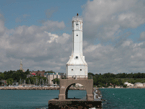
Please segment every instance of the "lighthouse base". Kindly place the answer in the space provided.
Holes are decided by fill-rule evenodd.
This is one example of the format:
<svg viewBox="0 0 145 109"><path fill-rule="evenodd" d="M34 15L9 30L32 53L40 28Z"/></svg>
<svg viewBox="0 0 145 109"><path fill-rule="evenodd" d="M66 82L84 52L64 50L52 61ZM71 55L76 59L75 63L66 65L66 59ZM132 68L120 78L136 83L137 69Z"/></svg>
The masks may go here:
<svg viewBox="0 0 145 109"><path fill-rule="evenodd" d="M63 100L68 99L68 91L71 86L75 83L79 83L79 84L83 85L87 93L86 97L87 101L94 100L93 91L93 79L81 79L83 78L79 79L74 79L70 78L72 79L60 79L60 87L59 96L59 100Z"/></svg>
<svg viewBox="0 0 145 109"><path fill-rule="evenodd" d="M96 101L92 100L94 101L89 101L78 99L73 99L69 98L71 99L61 100L55 99L49 100L48 105L48 109L85 109L94 108L95 106L95 109L102 109L102 101L100 100L101 101Z"/></svg>

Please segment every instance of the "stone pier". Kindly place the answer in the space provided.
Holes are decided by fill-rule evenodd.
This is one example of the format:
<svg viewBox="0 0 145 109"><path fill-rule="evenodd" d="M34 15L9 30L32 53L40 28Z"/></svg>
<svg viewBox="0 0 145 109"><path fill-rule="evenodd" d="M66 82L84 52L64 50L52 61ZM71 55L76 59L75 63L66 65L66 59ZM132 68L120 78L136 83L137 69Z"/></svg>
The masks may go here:
<svg viewBox="0 0 145 109"><path fill-rule="evenodd" d="M50 100L49 99L48 105L49 109L87 109L92 107L96 107L97 109L101 109L102 107L101 105L102 101L96 101L94 100L93 89L93 79L62 79L61 78L60 83L59 98L54 99ZM72 98L68 98L68 91L72 84L73 85L74 83L78 83L83 85L87 93L86 96L86 100L78 99L79 98L74 99Z"/></svg>
<svg viewBox="0 0 145 109"><path fill-rule="evenodd" d="M93 79L83 79L79 78L81 79L61 79L60 82L59 99L60 100L64 100L68 98L68 91L71 85L75 83L79 83L83 85L86 90L87 94L86 97L88 101L94 100L93 93Z"/></svg>

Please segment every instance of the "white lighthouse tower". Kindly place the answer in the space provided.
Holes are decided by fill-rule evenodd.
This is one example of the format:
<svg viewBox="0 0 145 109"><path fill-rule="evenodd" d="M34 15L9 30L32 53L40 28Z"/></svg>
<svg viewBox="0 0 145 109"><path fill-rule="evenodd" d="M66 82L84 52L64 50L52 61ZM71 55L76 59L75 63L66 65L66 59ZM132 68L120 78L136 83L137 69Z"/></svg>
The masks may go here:
<svg viewBox="0 0 145 109"><path fill-rule="evenodd" d="M66 65L66 77L69 78L88 78L88 66L85 60L85 56L83 56L83 22L82 18L79 17L77 13L77 16L72 19L72 25L73 41L73 48L72 53L69 60Z"/></svg>

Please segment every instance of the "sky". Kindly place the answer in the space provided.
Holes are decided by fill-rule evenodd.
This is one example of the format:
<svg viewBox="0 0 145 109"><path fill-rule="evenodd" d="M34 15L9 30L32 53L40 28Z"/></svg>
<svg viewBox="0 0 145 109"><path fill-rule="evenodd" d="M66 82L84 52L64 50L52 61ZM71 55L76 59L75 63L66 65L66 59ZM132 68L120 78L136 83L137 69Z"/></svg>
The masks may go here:
<svg viewBox="0 0 145 109"><path fill-rule="evenodd" d="M23 69L25 70L29 69L30 71L35 70L43 70L47 71L52 70L56 72L66 72L66 64L72 51L72 18L78 13L83 19L83 53L88 64L88 71L94 73L108 73L106 72L115 73L130 73L145 72L145 0L1 0L0 3L0 72L12 70L17 70L20 68L20 64L21 58L23 63Z"/></svg>

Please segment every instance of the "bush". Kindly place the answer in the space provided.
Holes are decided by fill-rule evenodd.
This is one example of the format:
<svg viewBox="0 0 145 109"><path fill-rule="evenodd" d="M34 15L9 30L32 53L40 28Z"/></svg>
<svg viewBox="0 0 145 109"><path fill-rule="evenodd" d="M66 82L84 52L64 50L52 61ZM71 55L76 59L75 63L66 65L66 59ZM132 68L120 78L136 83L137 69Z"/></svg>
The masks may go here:
<svg viewBox="0 0 145 109"><path fill-rule="evenodd" d="M126 86L128 85L123 85L124 88L128 87Z"/></svg>

